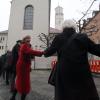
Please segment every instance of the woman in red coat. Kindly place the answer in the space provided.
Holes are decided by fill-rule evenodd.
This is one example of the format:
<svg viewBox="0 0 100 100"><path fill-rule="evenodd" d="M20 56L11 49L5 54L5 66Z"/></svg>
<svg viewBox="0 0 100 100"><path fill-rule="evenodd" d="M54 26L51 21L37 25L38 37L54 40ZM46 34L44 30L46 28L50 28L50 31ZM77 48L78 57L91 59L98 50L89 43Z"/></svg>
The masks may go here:
<svg viewBox="0 0 100 100"><path fill-rule="evenodd" d="M21 100L25 100L26 95L30 92L30 76L31 62L31 57L32 55L37 56L42 56L43 52L39 51L33 50L32 49L30 46L30 42L31 38L30 36L27 36L23 38L23 43L21 45L19 52L19 56L18 61L16 67L16 75L17 73L16 77L16 81L15 86L16 88L13 94L13 95L10 100L15 100L15 97L18 91L21 95Z"/></svg>

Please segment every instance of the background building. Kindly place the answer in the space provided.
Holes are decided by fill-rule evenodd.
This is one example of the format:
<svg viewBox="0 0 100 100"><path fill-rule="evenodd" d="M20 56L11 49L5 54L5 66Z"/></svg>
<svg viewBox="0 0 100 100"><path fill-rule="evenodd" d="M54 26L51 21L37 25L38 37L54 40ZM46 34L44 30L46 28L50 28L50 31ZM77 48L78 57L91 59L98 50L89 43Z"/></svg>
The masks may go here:
<svg viewBox="0 0 100 100"><path fill-rule="evenodd" d="M94 15L90 18L89 18L86 20L85 21L82 28L82 32L87 34L91 40L95 42L96 44L100 44L100 10L98 11L93 11L92 15ZM100 57L95 56L91 55L93 56L90 55L90 59L92 56L92 59L100 59Z"/></svg>
<svg viewBox="0 0 100 100"><path fill-rule="evenodd" d="M32 41L31 43L33 48L40 49L41 49L40 44L41 46L41 42L38 38L38 36L41 32L42 33L48 34L49 33L50 17L50 0L12 0L11 7L10 18L9 22L8 37L8 48L10 51L16 42L18 40L23 38L23 36L28 35L30 35L32 37Z"/></svg>
<svg viewBox="0 0 100 100"><path fill-rule="evenodd" d="M58 5L55 9L55 28L61 30L62 28L62 24L64 20L63 8L62 7Z"/></svg>
<svg viewBox="0 0 100 100"><path fill-rule="evenodd" d="M0 56L6 52L7 50L7 40L8 34L8 30L4 31L1 31L0 34Z"/></svg>

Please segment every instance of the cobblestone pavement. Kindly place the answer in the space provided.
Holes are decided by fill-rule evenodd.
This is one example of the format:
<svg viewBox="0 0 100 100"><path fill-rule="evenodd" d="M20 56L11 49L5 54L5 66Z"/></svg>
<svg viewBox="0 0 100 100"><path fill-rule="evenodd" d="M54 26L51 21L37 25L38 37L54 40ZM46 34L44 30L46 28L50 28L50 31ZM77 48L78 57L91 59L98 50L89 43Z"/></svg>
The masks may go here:
<svg viewBox="0 0 100 100"><path fill-rule="evenodd" d="M31 91L28 95L26 99L27 100L54 100L54 90L53 86L52 86L47 83L48 77L50 73L51 72L47 70L45 71L38 70L38 71L36 70L34 71L32 71L31 74L31 87L32 87ZM9 100L9 99L11 95L10 90L9 91L10 86L7 86L3 80L2 79L1 77L0 79L0 100ZM98 90L99 96L100 94L100 77L95 77L94 80L96 84L96 86ZM20 95L18 94L16 98L16 100L20 100Z"/></svg>

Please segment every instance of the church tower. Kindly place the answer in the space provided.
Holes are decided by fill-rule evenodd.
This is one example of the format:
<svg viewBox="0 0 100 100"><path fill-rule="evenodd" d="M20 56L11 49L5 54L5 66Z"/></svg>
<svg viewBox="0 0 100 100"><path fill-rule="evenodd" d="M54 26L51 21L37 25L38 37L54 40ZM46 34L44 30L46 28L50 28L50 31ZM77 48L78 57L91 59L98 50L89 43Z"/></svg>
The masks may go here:
<svg viewBox="0 0 100 100"><path fill-rule="evenodd" d="M42 43L39 39L39 37L38 37L40 33L44 33L47 34L49 33L50 21L50 1L52 0L12 0L11 5L11 10L9 23L8 36L8 45L7 45L9 50L11 50L14 45L15 45L16 41L23 38L23 36L28 35L30 35L32 39L31 43L33 48L42 49L41 47Z"/></svg>
<svg viewBox="0 0 100 100"><path fill-rule="evenodd" d="M63 8L62 7L58 5L55 9L55 28L61 30L62 26L62 24L64 20Z"/></svg>

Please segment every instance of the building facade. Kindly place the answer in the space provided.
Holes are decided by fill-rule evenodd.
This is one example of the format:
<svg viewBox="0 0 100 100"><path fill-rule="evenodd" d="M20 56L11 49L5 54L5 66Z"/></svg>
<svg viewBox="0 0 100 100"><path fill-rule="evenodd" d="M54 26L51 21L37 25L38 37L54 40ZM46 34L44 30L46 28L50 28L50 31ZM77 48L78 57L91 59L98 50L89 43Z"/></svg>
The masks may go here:
<svg viewBox="0 0 100 100"><path fill-rule="evenodd" d="M41 42L38 37L39 34L42 33L48 34L49 33L50 17L50 0L12 0L11 6L11 10L9 23L8 36L8 43L7 45L9 50L11 50L14 45L15 44L17 40L21 39L26 35L30 35L32 38L32 42L31 40L32 47L37 49L41 49Z"/></svg>
<svg viewBox="0 0 100 100"><path fill-rule="evenodd" d="M94 12L93 13L94 16L91 18L87 19L87 20L83 27L82 31L86 33L95 43L100 43L100 11L98 11L98 13L97 11L95 15Z"/></svg>
<svg viewBox="0 0 100 100"><path fill-rule="evenodd" d="M94 11L92 15L93 15L92 18L87 19L83 25L82 32L87 34L89 38L97 44L100 44L100 11ZM92 59L100 59L100 57L94 56L92 56Z"/></svg>

